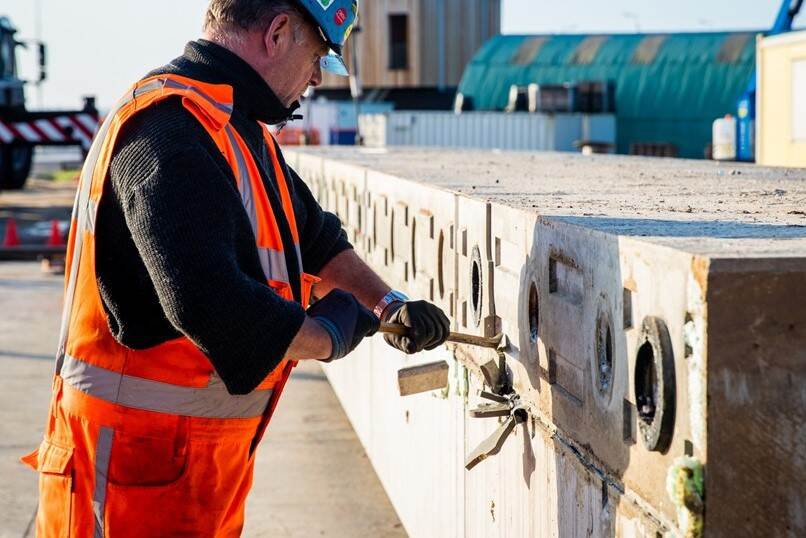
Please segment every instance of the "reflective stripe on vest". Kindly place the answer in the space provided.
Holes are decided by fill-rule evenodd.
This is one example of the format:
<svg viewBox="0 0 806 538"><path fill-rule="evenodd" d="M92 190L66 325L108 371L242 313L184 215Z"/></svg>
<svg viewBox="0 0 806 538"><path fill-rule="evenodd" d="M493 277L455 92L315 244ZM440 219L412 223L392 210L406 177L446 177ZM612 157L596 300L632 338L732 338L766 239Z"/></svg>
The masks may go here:
<svg viewBox="0 0 806 538"><path fill-rule="evenodd" d="M246 158L238 143L237 136L233 128L229 125L224 128L235 155L238 171L238 185L244 207L248 215L255 237L259 238L259 229L257 209L253 189L247 169ZM279 282L290 285L290 281L284 252L276 249L266 248L258 245L258 254L265 277L270 282ZM295 243L298 238L294 237ZM279 178L278 183L283 179Z"/></svg>
<svg viewBox="0 0 806 538"><path fill-rule="evenodd" d="M272 395L273 390L257 390L245 395L230 395L219 376L212 376L209 385L203 388L183 387L125 375L93 365L66 354L61 373L62 379L73 388L115 404L150 411L205 418L252 418L262 415Z"/></svg>
<svg viewBox="0 0 806 538"><path fill-rule="evenodd" d="M126 106L137 105L137 99L149 97L156 91L165 96L194 94L228 117L222 128L227 135L223 153L234 156L233 171L236 177L241 198L257 240L258 253L267 283L276 288L277 283L291 286L279 228L252 156L238 133L229 125L228 118L233 109L232 103L217 101L193 84L184 84L173 77L158 76L137 86L110 111L93 143L81 174L80 185L74 202L72 240L68 258L69 267L56 368L56 374L72 387L95 397L123 406L178 415L211 418L244 418L260 416L265 412L274 390L257 390L245 396L230 395L220 378L214 374L206 387L187 387L128 375L101 367L67 354L70 322L76 295L84 232L94 236L97 205L91 198L97 181L107 180L94 176L106 170L96 170L102 158L108 159L111 149L106 142L112 128L118 129L122 120L117 118ZM285 215L291 228L296 254L301 261L296 223L284 174L275 177L280 191ZM271 151L276 171L281 169L273 146Z"/></svg>

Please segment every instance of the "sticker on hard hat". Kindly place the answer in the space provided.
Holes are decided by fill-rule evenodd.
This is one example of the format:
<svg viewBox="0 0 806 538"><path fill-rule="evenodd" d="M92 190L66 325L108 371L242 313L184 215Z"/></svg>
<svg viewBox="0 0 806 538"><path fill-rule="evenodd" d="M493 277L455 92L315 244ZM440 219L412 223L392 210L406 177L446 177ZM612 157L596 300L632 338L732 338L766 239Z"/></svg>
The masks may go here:
<svg viewBox="0 0 806 538"><path fill-rule="evenodd" d="M321 7L325 10L329 9L334 0L317 0Z"/></svg>
<svg viewBox="0 0 806 538"><path fill-rule="evenodd" d="M336 24L340 26L344 24L347 18L347 13L345 9L343 8L339 8L336 12L334 16L334 20Z"/></svg>

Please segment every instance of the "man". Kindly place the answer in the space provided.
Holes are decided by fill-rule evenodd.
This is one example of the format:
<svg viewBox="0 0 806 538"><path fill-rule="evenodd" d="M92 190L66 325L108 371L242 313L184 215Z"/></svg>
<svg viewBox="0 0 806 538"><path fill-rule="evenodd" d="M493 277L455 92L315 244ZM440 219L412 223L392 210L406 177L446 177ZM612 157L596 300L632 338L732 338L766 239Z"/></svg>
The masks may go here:
<svg viewBox="0 0 806 538"><path fill-rule="evenodd" d="M288 167L265 125L288 121L306 87L321 83L321 67L347 73L339 54L357 16L356 0L212 0L207 11L205 39L189 43L184 54L137 83L108 115L84 167L75 206L68 251L66 299L50 413L42 446L23 460L40 472L40 504L36 527L40 536L238 536L243 524L245 498L251 485L255 447L270 419L295 360L340 360L378 328L379 318L409 325L412 336L389 338L389 343L409 354L441 345L448 335L449 321L439 309L425 302L410 302L389 287L354 254L336 216L323 212L299 177ZM312 295L322 298L306 310Z"/></svg>

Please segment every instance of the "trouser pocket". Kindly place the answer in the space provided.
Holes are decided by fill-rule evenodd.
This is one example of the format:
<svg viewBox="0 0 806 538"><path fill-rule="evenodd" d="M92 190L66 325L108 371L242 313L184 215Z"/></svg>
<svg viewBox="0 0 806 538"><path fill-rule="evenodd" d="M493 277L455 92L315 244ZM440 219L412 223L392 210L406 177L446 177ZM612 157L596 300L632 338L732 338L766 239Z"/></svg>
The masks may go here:
<svg viewBox="0 0 806 538"><path fill-rule="evenodd" d="M73 448L58 445L48 440L44 440L36 451L22 458L24 462L39 472L39 489L40 493L36 524L38 538L62 538L70 536L73 498Z"/></svg>
<svg viewBox="0 0 806 538"><path fill-rule="evenodd" d="M121 487L138 487L153 488L168 487L179 481L187 471L188 447L188 430L186 418L180 418L176 424L175 435L171 437L162 437L135 435L122 431L114 431L108 469L108 480L110 485Z"/></svg>

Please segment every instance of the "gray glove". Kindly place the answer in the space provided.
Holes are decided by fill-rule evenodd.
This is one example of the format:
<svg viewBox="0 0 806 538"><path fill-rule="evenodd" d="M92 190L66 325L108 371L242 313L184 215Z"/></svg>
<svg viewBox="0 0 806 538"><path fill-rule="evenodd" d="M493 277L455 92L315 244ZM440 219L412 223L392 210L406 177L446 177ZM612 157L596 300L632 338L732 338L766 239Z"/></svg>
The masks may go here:
<svg viewBox="0 0 806 538"><path fill-rule="evenodd" d="M354 350L364 337L373 335L379 329L379 321L373 313L358 302L352 294L336 289L312 305L307 311L308 316L314 319L329 333L332 343L332 353L327 362L342 358Z"/></svg>
<svg viewBox="0 0 806 538"><path fill-rule="evenodd" d="M384 338L388 344L408 354L412 354L427 350L431 350L443 344L449 336L450 330L450 322L441 309L432 304L425 301L413 301L390 306L384 314L385 321L406 326L410 328L408 335L404 336L385 334Z"/></svg>

